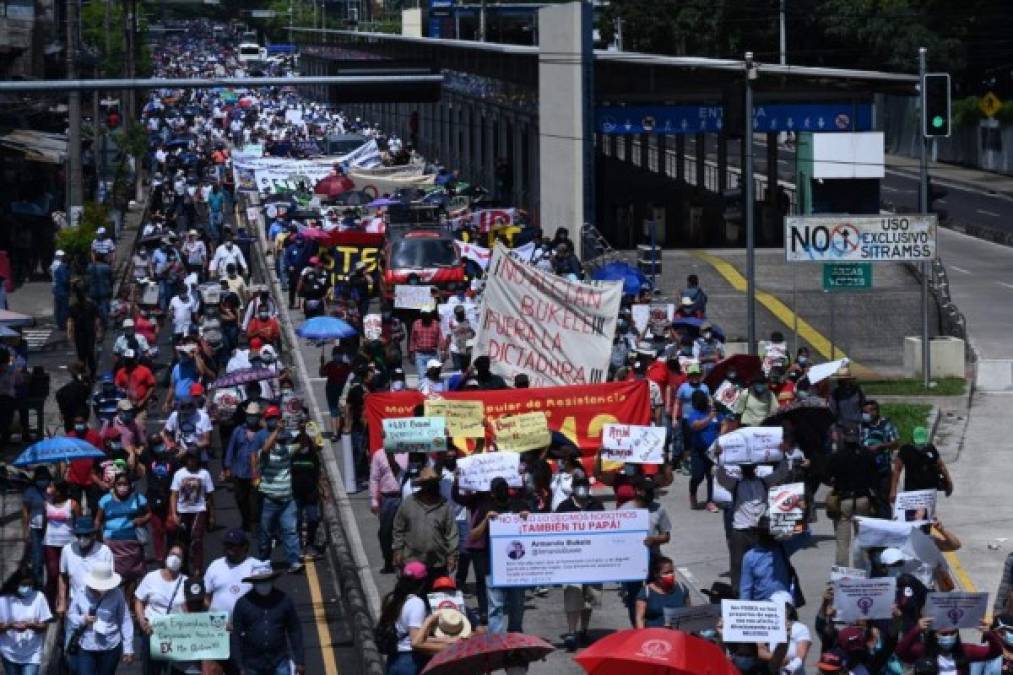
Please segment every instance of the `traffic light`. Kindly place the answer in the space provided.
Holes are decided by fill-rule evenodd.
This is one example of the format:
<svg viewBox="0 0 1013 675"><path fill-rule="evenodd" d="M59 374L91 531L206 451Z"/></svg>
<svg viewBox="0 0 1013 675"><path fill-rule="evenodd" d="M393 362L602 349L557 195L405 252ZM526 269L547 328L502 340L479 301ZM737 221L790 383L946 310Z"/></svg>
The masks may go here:
<svg viewBox="0 0 1013 675"><path fill-rule="evenodd" d="M923 136L928 137L950 137L950 110L951 106L950 89L950 75L945 73L928 73L923 76L922 87L923 122Z"/></svg>

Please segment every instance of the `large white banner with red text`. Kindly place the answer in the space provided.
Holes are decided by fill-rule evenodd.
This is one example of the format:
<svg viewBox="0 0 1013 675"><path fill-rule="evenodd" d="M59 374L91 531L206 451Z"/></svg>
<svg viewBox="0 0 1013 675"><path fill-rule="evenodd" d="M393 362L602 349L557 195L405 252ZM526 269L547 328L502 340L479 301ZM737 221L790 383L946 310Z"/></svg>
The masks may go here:
<svg viewBox="0 0 1013 675"><path fill-rule="evenodd" d="M493 371L510 381L519 373L527 373L532 387L603 382L607 375L613 336L622 294L622 281L596 282L571 281L539 270L512 258L507 249L497 242L487 274L487 282L481 305L474 356L489 355Z"/></svg>

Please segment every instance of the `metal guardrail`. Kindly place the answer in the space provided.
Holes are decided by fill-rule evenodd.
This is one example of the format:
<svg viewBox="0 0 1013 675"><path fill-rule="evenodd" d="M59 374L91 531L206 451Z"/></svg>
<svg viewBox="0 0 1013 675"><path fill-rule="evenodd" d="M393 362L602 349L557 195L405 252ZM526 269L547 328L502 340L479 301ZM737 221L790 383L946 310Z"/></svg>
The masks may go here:
<svg viewBox="0 0 1013 675"><path fill-rule="evenodd" d="M953 301L950 292L948 274L942 259L938 258L931 263L929 275L929 290L938 310L940 334L962 339L965 344L965 357L968 363L974 362L976 358L975 352L971 347L968 335L966 318ZM920 282L922 278L920 265L915 263L907 263L907 268L916 279Z"/></svg>

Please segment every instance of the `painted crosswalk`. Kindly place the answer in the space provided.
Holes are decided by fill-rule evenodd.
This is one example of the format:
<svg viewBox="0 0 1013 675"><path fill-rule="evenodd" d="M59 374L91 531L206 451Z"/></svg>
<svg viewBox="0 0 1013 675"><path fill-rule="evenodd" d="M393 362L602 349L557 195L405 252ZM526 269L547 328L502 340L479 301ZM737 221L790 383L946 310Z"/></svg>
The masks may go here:
<svg viewBox="0 0 1013 675"><path fill-rule="evenodd" d="M30 351L40 351L45 347L53 330L52 328L39 328L37 329L23 329L21 332L28 345Z"/></svg>

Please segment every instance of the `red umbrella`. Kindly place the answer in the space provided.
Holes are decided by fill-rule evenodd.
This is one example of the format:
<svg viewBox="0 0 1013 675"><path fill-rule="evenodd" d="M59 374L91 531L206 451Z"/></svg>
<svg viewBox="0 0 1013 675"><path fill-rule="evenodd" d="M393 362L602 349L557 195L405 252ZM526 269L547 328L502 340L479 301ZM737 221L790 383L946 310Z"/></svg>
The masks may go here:
<svg viewBox="0 0 1013 675"><path fill-rule="evenodd" d="M252 107L254 103L253 99L249 97L244 97L239 99L238 104L240 108L246 109Z"/></svg>
<svg viewBox="0 0 1013 675"><path fill-rule="evenodd" d="M509 665L523 665L543 658L556 648L539 637L518 633L495 634L483 633L460 641L436 655L425 667L421 674L446 675L475 675L492 672L504 668Z"/></svg>
<svg viewBox="0 0 1013 675"><path fill-rule="evenodd" d="M712 392L724 381L729 370L735 370L738 383L747 385L755 377L762 374L762 363L758 356L753 356L745 354L736 354L719 361L702 380Z"/></svg>
<svg viewBox="0 0 1013 675"><path fill-rule="evenodd" d="M739 671L733 666L719 646L711 642L675 630L660 628L622 630L600 639L574 658L589 675L702 675L739 675Z"/></svg>
<svg viewBox="0 0 1013 675"><path fill-rule="evenodd" d="M334 197L346 192L354 189L354 183L347 176L341 175L329 175L319 181L314 188L314 193L324 195L330 197Z"/></svg>
<svg viewBox="0 0 1013 675"><path fill-rule="evenodd" d="M319 241L323 241L329 239L330 233L327 232L320 228L314 227L303 227L298 230L300 235L307 239Z"/></svg>

